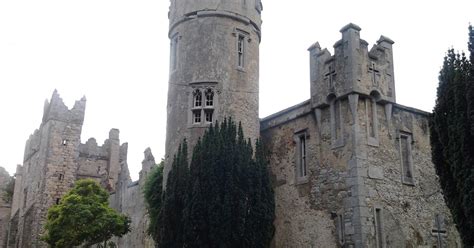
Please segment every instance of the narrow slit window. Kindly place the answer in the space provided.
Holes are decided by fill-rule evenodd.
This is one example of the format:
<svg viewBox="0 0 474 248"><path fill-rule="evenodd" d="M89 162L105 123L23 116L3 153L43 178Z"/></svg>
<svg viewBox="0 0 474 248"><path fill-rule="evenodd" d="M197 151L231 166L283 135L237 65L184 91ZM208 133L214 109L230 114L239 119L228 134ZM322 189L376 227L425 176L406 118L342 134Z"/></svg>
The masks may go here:
<svg viewBox="0 0 474 248"><path fill-rule="evenodd" d="M68 144L68 140L67 139L63 139L62 141L62 145L65 146Z"/></svg>
<svg viewBox="0 0 474 248"><path fill-rule="evenodd" d="M334 107L335 131L335 138L336 140L340 138L341 136L341 106L340 101L337 101L337 99L334 103Z"/></svg>
<svg viewBox="0 0 474 248"><path fill-rule="evenodd" d="M178 38L177 36L173 38L172 39L171 44L170 61L171 69L172 71L176 69L177 67L177 61L178 43Z"/></svg>
<svg viewBox="0 0 474 248"><path fill-rule="evenodd" d="M57 206L60 202L60 198L56 198L56 204Z"/></svg>
<svg viewBox="0 0 474 248"><path fill-rule="evenodd" d="M340 215L338 215L337 219L338 237L340 245L343 246L345 243L345 228L344 217L341 213Z"/></svg>
<svg viewBox="0 0 474 248"><path fill-rule="evenodd" d="M372 99L368 99L366 100L367 108L368 120L368 125L369 137L371 137L375 138L376 126L375 128L374 104L374 100Z"/></svg>
<svg viewBox="0 0 474 248"><path fill-rule="evenodd" d="M306 150L306 136L301 134L300 139L300 177L306 177L307 175L307 169Z"/></svg>
<svg viewBox="0 0 474 248"><path fill-rule="evenodd" d="M400 134L400 140L399 138L400 146L400 151L402 170L402 179L403 183L412 184L414 183L413 170L411 154L411 139L412 141L411 135L407 134Z"/></svg>
<svg viewBox="0 0 474 248"><path fill-rule="evenodd" d="M245 50L244 44L245 36L239 34L238 37L237 47L238 63L238 67L243 68L244 66L244 54Z"/></svg>
<svg viewBox="0 0 474 248"><path fill-rule="evenodd" d="M64 174L59 174L58 178L60 182L61 181L64 179Z"/></svg>
<svg viewBox="0 0 474 248"><path fill-rule="evenodd" d="M375 211L375 223L376 241L376 247L379 248L384 248L383 232L382 219L382 209L378 208L376 208Z"/></svg>

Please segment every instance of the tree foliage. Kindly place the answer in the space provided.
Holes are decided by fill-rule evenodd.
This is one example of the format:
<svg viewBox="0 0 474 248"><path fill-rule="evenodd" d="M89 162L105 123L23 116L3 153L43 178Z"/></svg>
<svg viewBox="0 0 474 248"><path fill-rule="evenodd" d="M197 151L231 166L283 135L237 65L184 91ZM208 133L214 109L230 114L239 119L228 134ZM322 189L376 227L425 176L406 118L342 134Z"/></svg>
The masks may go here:
<svg viewBox="0 0 474 248"><path fill-rule="evenodd" d="M178 149L178 153L174 157L171 171L169 172L166 184L166 190L163 195L163 206L161 214L161 218L162 224L160 246L158 247L168 248L183 247L183 233L184 227L182 223L184 210L186 202L186 191L189 178L188 149L186 140L185 139Z"/></svg>
<svg viewBox="0 0 474 248"><path fill-rule="evenodd" d="M4 186L2 194L2 200L6 202L4 203L11 203L13 198L15 183L15 177L11 176L13 177L10 177L8 183Z"/></svg>
<svg viewBox="0 0 474 248"><path fill-rule="evenodd" d="M461 235L465 247L472 247L474 243L474 201L474 85L474 30L469 26L469 43L470 59L463 54L455 53L452 49L447 52L439 78L439 84L436 103L430 125L431 133L432 157L447 204L451 211L455 222Z"/></svg>
<svg viewBox="0 0 474 248"><path fill-rule="evenodd" d="M82 245L88 247L96 244L102 247L107 247L108 240L115 236L121 237L130 231L130 219L126 216L118 213L113 209L108 206L108 200L109 194L96 182L90 179L86 179L77 181L74 187L61 199L60 203L51 207L48 211L47 221L45 227L46 233L42 238L51 247L72 247Z"/></svg>
<svg viewBox="0 0 474 248"><path fill-rule="evenodd" d="M157 242L159 241L160 225L159 227L161 215L160 214L162 206L163 180L163 176L164 162L162 161L159 165L155 166L147 177L144 187L144 196L149 217L150 221L147 231L149 235L151 235L154 241Z"/></svg>
<svg viewBox="0 0 474 248"><path fill-rule="evenodd" d="M267 169L267 165L262 144L257 141L255 155L250 140L245 140L241 125L237 126L231 119L227 119L221 123L210 127L194 147L190 167L187 160L187 146L186 141L181 145L177 154L174 158L172 168L168 176L167 187L164 193L161 219L159 247L187 247L191 248L234 247L268 247L273 236L274 230L273 222L275 213L274 206L274 197Z"/></svg>

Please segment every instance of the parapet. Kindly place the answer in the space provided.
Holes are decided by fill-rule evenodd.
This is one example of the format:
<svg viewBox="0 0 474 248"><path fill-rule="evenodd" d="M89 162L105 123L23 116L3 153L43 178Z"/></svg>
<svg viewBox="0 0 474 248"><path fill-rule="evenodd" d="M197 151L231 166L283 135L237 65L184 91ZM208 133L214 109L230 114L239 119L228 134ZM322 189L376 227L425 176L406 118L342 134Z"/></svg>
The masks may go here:
<svg viewBox="0 0 474 248"><path fill-rule="evenodd" d="M54 120L72 123L82 125L84 120L86 102L86 98L84 96L80 101L76 101L72 109L70 109L66 106L56 90L54 90L53 94L49 102L46 100L44 107L44 111L42 123L46 123L50 120Z"/></svg>
<svg viewBox="0 0 474 248"><path fill-rule="evenodd" d="M334 56L326 48L322 49L318 43L313 44L308 50L310 53L310 64L311 98L313 107L317 107L328 104L328 99L340 98L352 93L356 93L367 96L376 95L378 101L396 102L394 78L392 45L395 43L383 35L369 51L367 42L360 38L361 27L351 23L340 29L342 38L334 44Z"/></svg>
<svg viewBox="0 0 474 248"><path fill-rule="evenodd" d="M228 18L248 23L253 25L259 34L262 21L261 20L261 12L263 9L262 0L248 1L208 0L171 0L170 3L169 19L170 23L170 35L175 26L183 22L197 18L210 16Z"/></svg>

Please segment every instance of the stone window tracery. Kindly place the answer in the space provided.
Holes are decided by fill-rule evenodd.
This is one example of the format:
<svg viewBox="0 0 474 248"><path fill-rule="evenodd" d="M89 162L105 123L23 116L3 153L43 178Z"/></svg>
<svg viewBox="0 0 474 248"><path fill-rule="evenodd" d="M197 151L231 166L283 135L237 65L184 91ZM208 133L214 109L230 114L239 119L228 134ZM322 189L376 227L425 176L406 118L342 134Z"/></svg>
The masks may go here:
<svg viewBox="0 0 474 248"><path fill-rule="evenodd" d="M193 91L193 100L191 112L192 112L192 125L203 124L208 124L214 122L215 102L215 93L213 87L199 87Z"/></svg>
<svg viewBox="0 0 474 248"><path fill-rule="evenodd" d="M211 89L207 89L205 93L206 99L205 97L206 101L206 107L213 106L214 104L214 93Z"/></svg>
<svg viewBox="0 0 474 248"><path fill-rule="evenodd" d="M202 105L202 94L200 90L195 90L194 95L194 107L201 107Z"/></svg>

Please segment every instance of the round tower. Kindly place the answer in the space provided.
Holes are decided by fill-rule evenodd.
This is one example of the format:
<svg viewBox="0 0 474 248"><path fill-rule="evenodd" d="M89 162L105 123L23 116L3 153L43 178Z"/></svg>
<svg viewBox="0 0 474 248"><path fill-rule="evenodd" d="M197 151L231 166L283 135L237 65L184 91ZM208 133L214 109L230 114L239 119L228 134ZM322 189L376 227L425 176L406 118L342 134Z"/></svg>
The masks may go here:
<svg viewBox="0 0 474 248"><path fill-rule="evenodd" d="M169 15L170 61L169 87L168 92L165 176L168 172L171 160L181 141L186 138L191 148L209 125L226 117L231 117L237 122L241 122L246 136L255 140L259 135L258 101L259 79L259 46L261 38L261 15L262 7L261 0L171 0Z"/></svg>

